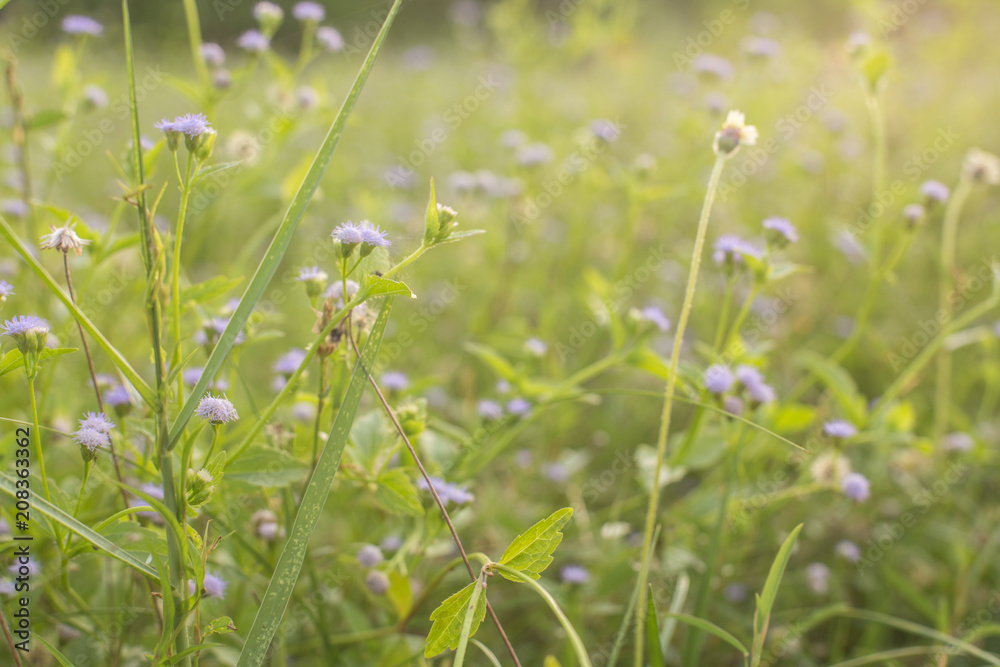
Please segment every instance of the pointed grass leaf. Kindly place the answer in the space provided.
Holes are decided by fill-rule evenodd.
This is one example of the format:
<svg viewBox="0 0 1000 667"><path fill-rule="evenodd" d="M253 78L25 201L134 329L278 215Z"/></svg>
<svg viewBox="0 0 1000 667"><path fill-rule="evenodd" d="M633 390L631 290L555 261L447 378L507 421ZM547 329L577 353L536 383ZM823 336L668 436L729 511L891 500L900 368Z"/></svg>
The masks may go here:
<svg viewBox="0 0 1000 667"><path fill-rule="evenodd" d="M654 592L650 584L647 600L648 604L646 627L647 651L649 658L650 667L663 667L664 663L659 641L659 632L657 616L654 601Z"/></svg>
<svg viewBox="0 0 1000 667"><path fill-rule="evenodd" d="M503 554L499 563L518 570L533 579L537 579L553 560L552 554L561 541L563 536L561 529L569 520L573 513L572 508L563 508L537 523L515 539ZM501 571L501 575L513 581L518 581Z"/></svg>
<svg viewBox="0 0 1000 667"><path fill-rule="evenodd" d="M762 591L756 598L756 611L754 617L754 632L752 658L753 667L759 665L762 658L764 644L770 621L770 616L777 593L794 544L804 524L799 524L792 531L780 548L771 567Z"/></svg>
<svg viewBox="0 0 1000 667"><path fill-rule="evenodd" d="M198 403L229 354L237 338L272 279L282 261L300 222L327 169L351 113L359 97L393 21L401 6L403 0L395 0L346 98L289 206L286 213L241 300L205 365L204 373L181 408L170 430L168 449L175 447Z"/></svg>
<svg viewBox="0 0 1000 667"><path fill-rule="evenodd" d="M706 620L685 614L669 612L664 617L675 619L681 622L698 628L721 639L735 648L740 651L743 656L747 656L749 653L746 647L735 636L718 626Z"/></svg>
<svg viewBox="0 0 1000 667"><path fill-rule="evenodd" d="M369 371L377 357L391 308L392 298L387 298L361 351L361 357L355 365L349 386L309 482L305 490L290 532L239 657L238 667L259 666L265 661L272 639L277 631L299 576L309 544L325 505L355 418L365 387L369 380Z"/></svg>
<svg viewBox="0 0 1000 667"><path fill-rule="evenodd" d="M457 649L461 635L463 623L472 601L475 587L479 585L479 580L469 584L442 602L430 615L430 619L433 623L428 635L424 651L424 657L429 658L445 651ZM472 629L468 636L473 636L485 617L486 609L486 596L480 595L478 599L472 620Z"/></svg>

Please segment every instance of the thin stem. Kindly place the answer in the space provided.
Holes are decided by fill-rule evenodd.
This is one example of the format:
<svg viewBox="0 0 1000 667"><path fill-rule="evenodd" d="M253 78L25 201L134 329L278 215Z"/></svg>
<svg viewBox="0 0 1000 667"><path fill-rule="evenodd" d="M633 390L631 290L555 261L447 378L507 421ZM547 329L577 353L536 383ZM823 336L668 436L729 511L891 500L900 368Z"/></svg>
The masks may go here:
<svg viewBox="0 0 1000 667"><path fill-rule="evenodd" d="M941 274L939 278L939 313L943 313L944 322L950 321L954 315L954 304L951 298L955 283L955 268L958 225L961 211L966 199L972 188L972 182L964 177L955 189L945 212L942 231L941 256ZM951 378L951 352L945 348L938 357L937 363L934 426L933 434L936 443L949 427Z"/></svg>
<svg viewBox="0 0 1000 667"><path fill-rule="evenodd" d="M314 425L312 465L315 465L319 454L319 436L322 413L324 405L325 388L326 356L319 356L319 386L317 392L317 410Z"/></svg>
<svg viewBox="0 0 1000 667"><path fill-rule="evenodd" d="M453 667L463 667L465 656L471 632L473 631L473 624L480 597L484 596L484 590L486 586L485 575L480 574L475 583L470 601L464 617L459 639L453 663Z"/></svg>
<svg viewBox="0 0 1000 667"><path fill-rule="evenodd" d="M657 456L655 464L641 552L644 559L649 558L651 542L658 511L660 485L659 478L665 457L670 426L672 405L675 392L680 351L694 297L696 285L711 209L725 163L725 155L718 155L712 170L700 218L693 251L685 296L679 318L669 365L663 409L657 443ZM637 624L635 632L635 667L643 667L643 641L644 629L641 624ZM644 580L641 584L637 609L644 610L646 605L646 588Z"/></svg>
<svg viewBox="0 0 1000 667"><path fill-rule="evenodd" d="M202 50L202 38L200 24L197 9L196 0L183 0L190 45L192 56L199 78L203 84L209 83L210 79L207 67Z"/></svg>
<svg viewBox="0 0 1000 667"><path fill-rule="evenodd" d="M182 238L189 198L191 190L192 171L195 166L193 154L189 150L185 178L180 184L182 194L178 212L175 234L171 278L172 323L174 343L175 347L171 366L175 369L180 365L182 359L181 330L181 295L179 279ZM177 401L183 404L184 398L183 394L184 390L182 374L178 372L177 379Z"/></svg>
<svg viewBox="0 0 1000 667"><path fill-rule="evenodd" d="M73 516L78 518L82 504L86 487L90 474L92 465L92 461L85 461L85 467L84 474ZM68 537L66 548L70 547L68 541L72 538L72 533Z"/></svg>
<svg viewBox="0 0 1000 667"><path fill-rule="evenodd" d="M728 349L734 335L736 335L742 327L754 302L759 294L760 288L755 280L748 294L731 326L724 337L720 346L716 348L716 352L722 352Z"/></svg>
<svg viewBox="0 0 1000 667"><path fill-rule="evenodd" d="M713 348L717 353L722 347L724 332L725 332L728 324L728 317L731 306L732 298L734 290L734 280L727 278L725 282L725 287L723 301L721 307L721 312L714 339Z"/></svg>
<svg viewBox="0 0 1000 667"><path fill-rule="evenodd" d="M23 663L21 662L19 652L15 645L6 620L5 615L1 610L0 612L0 628L2 628L3 633L8 645L16 667L23 667Z"/></svg>
<svg viewBox="0 0 1000 667"><path fill-rule="evenodd" d="M555 599L539 584L535 580L516 569L497 563L492 563L486 567L493 570L499 571L516 578L532 587L545 601L556 616L565 631L576 654L579 664L583 667L593 667L584 645L579 635L559 606Z"/></svg>
<svg viewBox="0 0 1000 667"><path fill-rule="evenodd" d="M51 497L49 489L44 460L44 453L41 441L41 437L34 386L34 378L29 376L28 379L28 386L30 405L32 413L32 418L35 431L35 439L37 455L39 463L40 473L42 479L44 494L47 501L51 502Z"/></svg>
<svg viewBox="0 0 1000 667"><path fill-rule="evenodd" d="M426 483L459 551L461 557L471 578L475 581L478 576L471 563L448 512L423 464L376 381L374 377L369 374L369 380L392 424L403 441ZM491 605L487 599L487 610L505 645L514 662L516 667L521 667L515 651ZM349 341L356 355L360 359L361 355L353 336L349 336Z"/></svg>

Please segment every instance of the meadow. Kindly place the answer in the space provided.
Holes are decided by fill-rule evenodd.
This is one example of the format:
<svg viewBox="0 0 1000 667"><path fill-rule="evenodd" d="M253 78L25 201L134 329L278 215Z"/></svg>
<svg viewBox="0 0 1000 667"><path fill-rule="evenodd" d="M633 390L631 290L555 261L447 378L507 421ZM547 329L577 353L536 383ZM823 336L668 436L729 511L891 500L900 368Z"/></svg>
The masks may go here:
<svg viewBox="0 0 1000 667"><path fill-rule="evenodd" d="M996 35L1000 6L983 0L657 3L640 0L315 2L0 0L0 573L0 665L415 665L929 667L1000 665L1000 510L994 494L1000 437L1000 157Z"/></svg>

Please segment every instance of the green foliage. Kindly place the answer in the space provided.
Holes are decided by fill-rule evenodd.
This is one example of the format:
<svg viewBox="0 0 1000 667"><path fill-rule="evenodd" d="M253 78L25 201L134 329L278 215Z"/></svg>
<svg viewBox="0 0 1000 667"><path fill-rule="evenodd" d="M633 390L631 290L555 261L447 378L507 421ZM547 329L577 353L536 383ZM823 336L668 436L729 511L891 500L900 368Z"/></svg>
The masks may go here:
<svg viewBox="0 0 1000 667"><path fill-rule="evenodd" d="M499 561L501 565L506 565L521 572L532 579L537 579L552 561L552 554L563 538L562 530L573 514L573 508L563 508L535 524L512 542L504 552ZM509 576L502 572L502 576L512 580Z"/></svg>

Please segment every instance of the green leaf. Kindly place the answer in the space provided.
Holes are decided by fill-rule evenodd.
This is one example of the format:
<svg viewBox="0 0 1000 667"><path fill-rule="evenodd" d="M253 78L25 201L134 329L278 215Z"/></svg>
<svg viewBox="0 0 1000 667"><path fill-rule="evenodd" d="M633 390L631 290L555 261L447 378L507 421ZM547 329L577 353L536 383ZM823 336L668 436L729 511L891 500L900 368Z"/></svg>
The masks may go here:
<svg viewBox="0 0 1000 667"><path fill-rule="evenodd" d="M409 578L397 571L393 570L388 574L389 582L389 588L387 592L387 596L395 609L400 620L406 617L412 607L413 599L413 593Z"/></svg>
<svg viewBox="0 0 1000 667"><path fill-rule="evenodd" d="M225 294L237 286L243 281L243 277L234 278L230 278L226 276L217 276L205 281L182 289L181 294L182 305L192 302L199 304L204 304L213 300Z"/></svg>
<svg viewBox="0 0 1000 667"><path fill-rule="evenodd" d="M377 356L384 333L392 302L391 296L385 302L362 349L361 358L355 365L350 383L309 483L306 487L290 532L239 657L238 667L259 666L263 662L289 602L301 569L309 544L325 505L345 447L366 385L370 376L368 372ZM393 11L398 10L398 0Z"/></svg>
<svg viewBox="0 0 1000 667"><path fill-rule="evenodd" d="M155 581L159 581L159 576L156 571L104 537L59 508L51 504L40 496L34 496L33 501L33 509L64 527L74 534L88 542L98 549L117 559ZM16 499L16 489L14 481L7 475L0 472L0 490Z"/></svg>
<svg viewBox="0 0 1000 667"><path fill-rule="evenodd" d="M478 229L474 229L470 230L466 230L459 232L453 232L445 239L435 242L435 246L461 241L466 238L486 233L486 230Z"/></svg>
<svg viewBox="0 0 1000 667"><path fill-rule="evenodd" d="M37 131L64 121L67 117L63 111L54 109L50 109L37 112L31 115L26 122L27 129L31 131Z"/></svg>
<svg viewBox="0 0 1000 667"><path fill-rule="evenodd" d="M60 666L65 667L74 667L73 663L41 634L33 634L33 638L35 639L53 656ZM0 2L0 7L2 7L3 2Z"/></svg>
<svg viewBox="0 0 1000 667"><path fill-rule="evenodd" d="M517 373L513 366L498 352L492 348L485 345L474 343L465 343L463 347L469 352L485 363L488 366L499 376L509 381L514 381L517 377Z"/></svg>
<svg viewBox="0 0 1000 667"><path fill-rule="evenodd" d="M875 91L883 77L889 69L891 63L891 59L887 51L879 50L867 56L861 67L864 76L871 90Z"/></svg>
<svg viewBox="0 0 1000 667"><path fill-rule="evenodd" d="M741 652L744 656L748 656L748 651L744 645L733 635L720 627L706 620L685 614L675 613L668 613L664 615L686 624L691 625L715 636L729 644Z"/></svg>
<svg viewBox="0 0 1000 667"><path fill-rule="evenodd" d="M416 298L416 295L403 282L388 279L370 273L365 279L364 284L365 294L369 297L375 297L389 295L401 295L412 298Z"/></svg>
<svg viewBox="0 0 1000 667"><path fill-rule="evenodd" d="M196 184L207 178L238 167L244 164L240 161L233 161L214 165L201 169L193 180L193 184Z"/></svg>
<svg viewBox="0 0 1000 667"><path fill-rule="evenodd" d="M425 224L424 243L428 245L433 242L440 230L440 220L436 197L435 184L433 178L430 179L430 194L425 216Z"/></svg>
<svg viewBox="0 0 1000 667"><path fill-rule="evenodd" d="M206 637L212 634L227 634L237 630L232 618L228 616L225 616L215 619L205 626L202 632L202 636Z"/></svg>
<svg viewBox="0 0 1000 667"><path fill-rule="evenodd" d="M464 620L474 593L474 588L478 585L478 581L469 584L459 591L448 598L430 615L430 619L433 623L428 635L424 651L424 657L430 658L446 650L455 650L458 646ZM469 636L473 636L485 617L486 609L486 597L480 594L472 621L473 628Z"/></svg>
<svg viewBox="0 0 1000 667"><path fill-rule="evenodd" d="M253 445L240 458L229 463L225 469L226 479L239 481L254 486L268 488L276 488L285 487L302 479L308 472L308 466L285 451L262 445Z"/></svg>
<svg viewBox="0 0 1000 667"><path fill-rule="evenodd" d="M849 373L836 363L821 355L810 351L803 351L796 355L797 362L807 369L827 387L844 412L846 417L859 426L863 425L866 421L866 402Z"/></svg>
<svg viewBox="0 0 1000 667"><path fill-rule="evenodd" d="M513 541L501 557L499 563L520 571L533 579L537 579L553 560L551 555L563 538L561 530L573 514L572 508L563 508L533 526ZM517 581L506 574L501 571L501 575L513 581Z"/></svg>
<svg viewBox="0 0 1000 667"><path fill-rule="evenodd" d="M387 471L380 476L377 481L376 502L383 508L393 514L398 514L402 513L414 516L423 516L424 511L416 488L404 470L396 468Z"/></svg>
<svg viewBox="0 0 1000 667"><path fill-rule="evenodd" d="M649 656L650 667L663 667L663 657L659 642L659 631L657 619L657 614L654 603L654 593L651 585L649 585L648 604L646 626L647 652Z"/></svg>
<svg viewBox="0 0 1000 667"><path fill-rule="evenodd" d="M793 530L780 548L770 570L761 593L756 596L757 607L754 617L754 632L752 658L752 667L757 667L762 659L763 648L770 621L770 616L777 593L794 544L804 524L799 524Z"/></svg>
<svg viewBox="0 0 1000 667"><path fill-rule="evenodd" d="M200 399L208 389L209 384L224 362L253 310L267 288L282 261L297 228L328 167L350 114L358 99L388 32L403 0L395 0L351 88L284 217L239 304L206 363L203 374L179 412L170 430L168 449L175 447Z"/></svg>
<svg viewBox="0 0 1000 667"><path fill-rule="evenodd" d="M478 630L485 616L486 601L484 591L486 586L485 575L481 574L475 583L470 601L468 602L464 616L454 662L453 667L463 667L465 655L470 637Z"/></svg>

